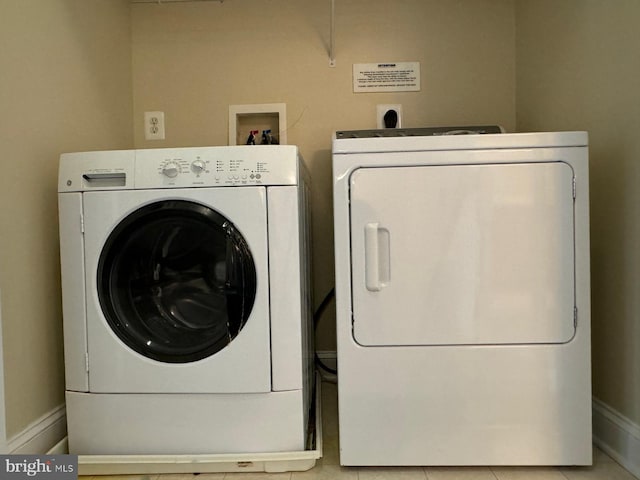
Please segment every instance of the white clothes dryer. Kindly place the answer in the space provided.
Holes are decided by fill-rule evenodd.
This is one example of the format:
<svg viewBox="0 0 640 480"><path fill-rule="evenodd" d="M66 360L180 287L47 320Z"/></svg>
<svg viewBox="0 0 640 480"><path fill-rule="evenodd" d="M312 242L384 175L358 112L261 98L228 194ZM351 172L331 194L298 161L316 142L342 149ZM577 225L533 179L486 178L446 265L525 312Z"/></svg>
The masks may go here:
<svg viewBox="0 0 640 480"><path fill-rule="evenodd" d="M590 304L587 134L583 132L556 133L447 135L441 130L406 129L397 131L337 132L333 147L340 457L342 465L583 465L591 463Z"/></svg>
<svg viewBox="0 0 640 480"><path fill-rule="evenodd" d="M60 156L59 197L69 451L77 454L159 454L238 453L304 450L313 381L308 221L308 176L295 146L241 146L73 153Z"/></svg>

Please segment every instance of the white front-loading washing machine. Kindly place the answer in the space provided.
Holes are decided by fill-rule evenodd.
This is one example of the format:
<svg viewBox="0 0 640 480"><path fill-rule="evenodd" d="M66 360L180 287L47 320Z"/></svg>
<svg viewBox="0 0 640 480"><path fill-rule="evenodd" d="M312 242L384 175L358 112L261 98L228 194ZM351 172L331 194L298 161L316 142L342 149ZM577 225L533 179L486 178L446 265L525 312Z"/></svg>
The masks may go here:
<svg viewBox="0 0 640 480"><path fill-rule="evenodd" d="M68 433L71 454L178 454L304 451L313 380L308 221L308 174L295 146L238 146L73 153L60 156L59 196Z"/></svg>
<svg viewBox="0 0 640 480"><path fill-rule="evenodd" d="M588 149L585 132L447 135L442 130L410 130L337 133L333 143L340 459L342 465L582 465L592 463L591 431Z"/></svg>

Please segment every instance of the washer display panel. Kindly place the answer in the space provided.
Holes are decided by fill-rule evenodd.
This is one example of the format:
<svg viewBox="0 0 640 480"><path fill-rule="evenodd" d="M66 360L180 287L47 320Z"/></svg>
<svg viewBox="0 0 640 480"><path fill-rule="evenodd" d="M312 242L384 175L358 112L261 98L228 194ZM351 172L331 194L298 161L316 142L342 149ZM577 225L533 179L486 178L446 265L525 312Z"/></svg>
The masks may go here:
<svg viewBox="0 0 640 480"><path fill-rule="evenodd" d="M196 202L181 200L163 200L143 206L123 219L109 235L98 261L97 285L99 301L109 326L126 345L140 354L158 361L170 363L188 363L214 355L231 343L243 328L251 312L256 294L256 271L254 262L246 241L231 221L213 209Z"/></svg>

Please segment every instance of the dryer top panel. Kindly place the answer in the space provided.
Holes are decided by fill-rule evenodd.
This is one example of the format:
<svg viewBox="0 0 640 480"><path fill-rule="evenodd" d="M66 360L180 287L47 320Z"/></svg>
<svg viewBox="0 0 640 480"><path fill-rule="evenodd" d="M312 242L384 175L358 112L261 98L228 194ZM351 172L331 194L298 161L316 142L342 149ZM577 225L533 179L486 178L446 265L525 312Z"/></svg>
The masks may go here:
<svg viewBox="0 0 640 480"><path fill-rule="evenodd" d="M297 146L268 145L264 146L230 146L127 150L71 153L62 154L60 160L58 192L101 190L120 190L143 189L286 185L297 185L300 179L301 167Z"/></svg>
<svg viewBox="0 0 640 480"><path fill-rule="evenodd" d="M403 136L400 129L398 136L383 136L379 137L347 135L354 132L336 132L333 141L333 154L375 153L396 152L468 150L511 149L588 146L588 132L558 132L495 134L433 134Z"/></svg>

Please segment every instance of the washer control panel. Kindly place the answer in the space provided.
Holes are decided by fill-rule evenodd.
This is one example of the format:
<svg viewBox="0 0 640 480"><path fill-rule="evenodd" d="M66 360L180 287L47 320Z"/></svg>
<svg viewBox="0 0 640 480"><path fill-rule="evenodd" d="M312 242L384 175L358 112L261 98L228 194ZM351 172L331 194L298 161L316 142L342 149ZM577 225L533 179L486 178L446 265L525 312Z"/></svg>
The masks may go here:
<svg viewBox="0 0 640 480"><path fill-rule="evenodd" d="M298 185L302 160L299 156L297 147L288 145L251 146L200 147L65 153L61 155L58 186L58 192L101 190L120 190L166 188L219 187L244 186Z"/></svg>
<svg viewBox="0 0 640 480"><path fill-rule="evenodd" d="M297 183L297 167L298 155L296 146L238 146L234 147L212 147L173 149L136 150L135 169L135 188L154 188L163 187L167 188L211 186L287 185Z"/></svg>

